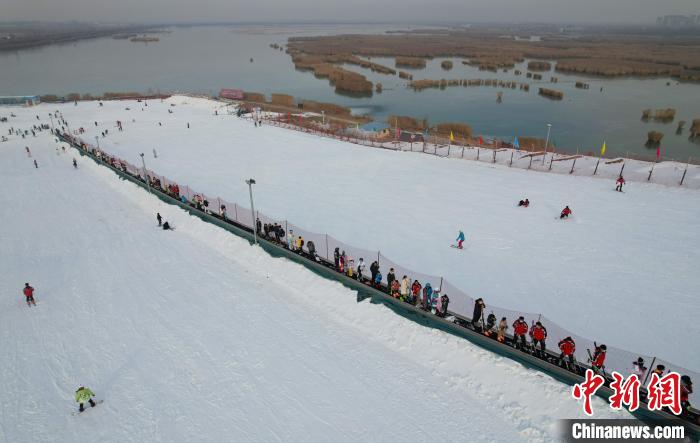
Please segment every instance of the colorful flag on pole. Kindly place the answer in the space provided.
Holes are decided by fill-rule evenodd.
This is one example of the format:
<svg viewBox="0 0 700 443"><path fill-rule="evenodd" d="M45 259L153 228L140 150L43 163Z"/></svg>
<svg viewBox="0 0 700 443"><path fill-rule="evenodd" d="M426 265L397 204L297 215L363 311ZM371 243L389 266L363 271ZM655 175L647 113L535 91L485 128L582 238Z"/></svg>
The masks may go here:
<svg viewBox="0 0 700 443"><path fill-rule="evenodd" d="M657 162L660 158L660 146L661 145L657 146L656 156L657 160Z"/></svg>
<svg viewBox="0 0 700 443"><path fill-rule="evenodd" d="M516 150L520 150L519 141L517 137L517 135L514 140L513 145Z"/></svg>
<svg viewBox="0 0 700 443"><path fill-rule="evenodd" d="M604 140L600 153L601 156L604 156L606 151L606 143Z"/></svg>
<svg viewBox="0 0 700 443"><path fill-rule="evenodd" d="M479 144L480 146L484 144L482 136L479 136Z"/></svg>
<svg viewBox="0 0 700 443"><path fill-rule="evenodd" d="M452 131L450 133L450 142L453 142L454 140L454 135Z"/></svg>

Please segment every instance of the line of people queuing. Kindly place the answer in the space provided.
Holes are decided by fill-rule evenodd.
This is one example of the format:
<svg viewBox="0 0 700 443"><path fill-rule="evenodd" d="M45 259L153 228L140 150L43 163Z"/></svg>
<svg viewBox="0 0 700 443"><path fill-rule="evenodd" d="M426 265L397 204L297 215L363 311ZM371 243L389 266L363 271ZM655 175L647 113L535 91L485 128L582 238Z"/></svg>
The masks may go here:
<svg viewBox="0 0 700 443"><path fill-rule="evenodd" d="M557 343L558 353L547 352L546 344L548 336L546 327L539 320L529 325L523 316L519 316L510 326L506 317L502 317L499 321L493 312L485 316L486 305L481 297L474 302L473 316L470 320L456 315L452 320L456 323L493 339L578 374L582 375L586 368L575 359L576 344L573 338L568 335ZM377 259L370 264L368 276L364 259L360 257L357 263L337 246L333 253L333 268L338 272L388 294L392 297L442 318L453 316L448 310L450 300L448 294L441 294L440 288L434 288L428 281L423 286L416 278L412 281L406 274L397 279L394 268L390 268L385 283ZM255 228L258 235L292 251L318 262L323 260L317 256L314 243L294 234L292 229L287 235L284 227L277 223L262 223L258 217L255 221ZM186 195L180 196L178 184L171 184L163 190L158 179L151 179L152 186L165 192L194 208L218 217L230 223L236 223L227 217L226 206L221 204L218 213L209 212L209 202L199 194L195 194L188 202ZM609 383L611 379L605 371L607 348L605 344L595 344L593 354L588 349L590 369L604 376ZM689 376L682 375L682 402L685 412L690 405L687 397L692 391L692 382ZM635 372L640 371L646 372L641 356L633 365ZM665 369L663 365L657 365L653 372L662 373ZM116 167L114 157L108 163ZM512 325L512 336L507 336ZM159 226L161 221L158 213Z"/></svg>

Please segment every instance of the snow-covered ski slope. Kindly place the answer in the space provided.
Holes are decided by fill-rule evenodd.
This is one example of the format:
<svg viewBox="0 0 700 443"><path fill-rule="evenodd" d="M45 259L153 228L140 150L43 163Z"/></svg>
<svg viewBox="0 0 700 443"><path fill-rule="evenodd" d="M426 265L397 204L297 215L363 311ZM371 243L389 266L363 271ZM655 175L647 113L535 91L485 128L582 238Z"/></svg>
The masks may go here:
<svg viewBox="0 0 700 443"><path fill-rule="evenodd" d="M268 215L369 250L375 250L412 270L439 276L489 304L526 312L540 313L576 333L624 349L658 357L697 371L700 366L695 337L700 336L700 299L696 296L700 278L695 269L700 260L700 191L632 182L623 193L614 192L614 180L544 173L457 159L438 158L418 153L394 152L354 145L269 126L255 128L252 123L214 110L222 105L214 101L179 96L162 102L105 102L103 108L94 102L60 105L43 105L36 109L20 110L19 116L60 109L74 129L82 125L87 130L82 139L92 143L96 134L108 128L109 136L99 139L102 149L140 165L139 152L147 153L147 167L195 190L248 206L248 191L244 178L255 177L256 208ZM465 251L449 248L461 227L467 236ZM556 217L566 204L573 210L573 219L561 223ZM527 196L532 203L529 209L516 208L516 201ZM115 120L122 120L125 131L116 133ZM151 153L154 147L160 155L155 160Z"/></svg>
<svg viewBox="0 0 700 443"><path fill-rule="evenodd" d="M51 137L45 132L30 140L14 138L0 146L0 249L0 344L0 442L108 441L113 442L328 441L550 441L557 438L557 418L582 417L581 406L571 398L570 387L470 344L464 340L417 324L367 300L357 303L357 294L284 259L275 259L243 240L157 200L141 189L73 151L57 154ZM73 417L75 388L88 385L104 404ZM26 307L20 290L26 281L36 288L37 307ZM602 399L595 399L596 417L628 416L611 412ZM156 211L177 228L167 233L156 227ZM28 158L23 149L30 141L33 158ZM16 121L15 127L32 124L31 120ZM77 157L79 169L72 169L72 158Z"/></svg>

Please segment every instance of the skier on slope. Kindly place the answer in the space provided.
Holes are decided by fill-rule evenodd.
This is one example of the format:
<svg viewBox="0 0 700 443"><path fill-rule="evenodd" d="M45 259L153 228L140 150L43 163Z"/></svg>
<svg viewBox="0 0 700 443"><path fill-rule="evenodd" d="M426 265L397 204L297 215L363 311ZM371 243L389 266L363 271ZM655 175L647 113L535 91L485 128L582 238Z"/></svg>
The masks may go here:
<svg viewBox="0 0 700 443"><path fill-rule="evenodd" d="M560 217L560 219L568 218L572 213L571 208L570 210L569 206L566 206L562 211Z"/></svg>
<svg viewBox="0 0 700 443"><path fill-rule="evenodd" d="M25 286L23 290L23 294L25 295L27 305L31 307L31 305L37 306L36 305L33 294L34 294L34 288L27 283L25 283Z"/></svg>
<svg viewBox="0 0 700 443"><path fill-rule="evenodd" d="M162 225L162 216L158 213L157 212L156 219L157 217L158 226L161 227Z"/></svg>
<svg viewBox="0 0 700 443"><path fill-rule="evenodd" d="M72 163L73 163L74 168L77 169L77 162L75 158L74 158Z"/></svg>
<svg viewBox="0 0 700 443"><path fill-rule="evenodd" d="M84 403L89 402L90 406L95 408L96 404L92 398L96 395L88 388L81 386L76 390L75 399L78 404L79 402L79 408L80 412L84 411Z"/></svg>
<svg viewBox="0 0 700 443"><path fill-rule="evenodd" d="M526 348L526 339L525 337L529 329L528 325L525 321L523 316L521 316L513 323L514 333L514 347L518 348L524 351Z"/></svg>
<svg viewBox="0 0 700 443"><path fill-rule="evenodd" d="M457 243L457 248L462 249L463 247L462 245L465 240L465 236L462 230L460 230L458 235L456 239Z"/></svg>
<svg viewBox="0 0 700 443"><path fill-rule="evenodd" d="M622 188L625 183L626 183L622 175L621 175L617 178L616 183L616 191L621 192L622 192Z"/></svg>
<svg viewBox="0 0 700 443"><path fill-rule="evenodd" d="M525 207L525 208L529 207L529 199L525 198L524 200L520 200L518 204L519 207Z"/></svg>

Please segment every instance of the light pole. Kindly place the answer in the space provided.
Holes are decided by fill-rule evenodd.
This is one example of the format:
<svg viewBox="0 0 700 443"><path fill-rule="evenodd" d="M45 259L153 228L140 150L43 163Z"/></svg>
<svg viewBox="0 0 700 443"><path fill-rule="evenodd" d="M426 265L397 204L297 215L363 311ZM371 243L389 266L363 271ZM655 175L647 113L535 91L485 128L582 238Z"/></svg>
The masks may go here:
<svg viewBox="0 0 700 443"><path fill-rule="evenodd" d="M149 193L152 193L150 186L150 181L148 176L146 167L145 162L144 153L140 153L140 156L142 160L143 169L144 171L144 175L147 186Z"/></svg>
<svg viewBox="0 0 700 443"><path fill-rule="evenodd" d="M552 126L549 122L547 125L547 127L548 127L546 140L545 149L542 162L543 166L545 162L545 159L548 147L548 143L550 135L551 127Z"/></svg>
<svg viewBox="0 0 700 443"><path fill-rule="evenodd" d="M250 201L251 205L252 220L254 236L254 240L255 244L258 244L257 235L257 222L255 214L254 204L252 190L252 185L257 183L253 178L244 181L248 184L249 188Z"/></svg>

